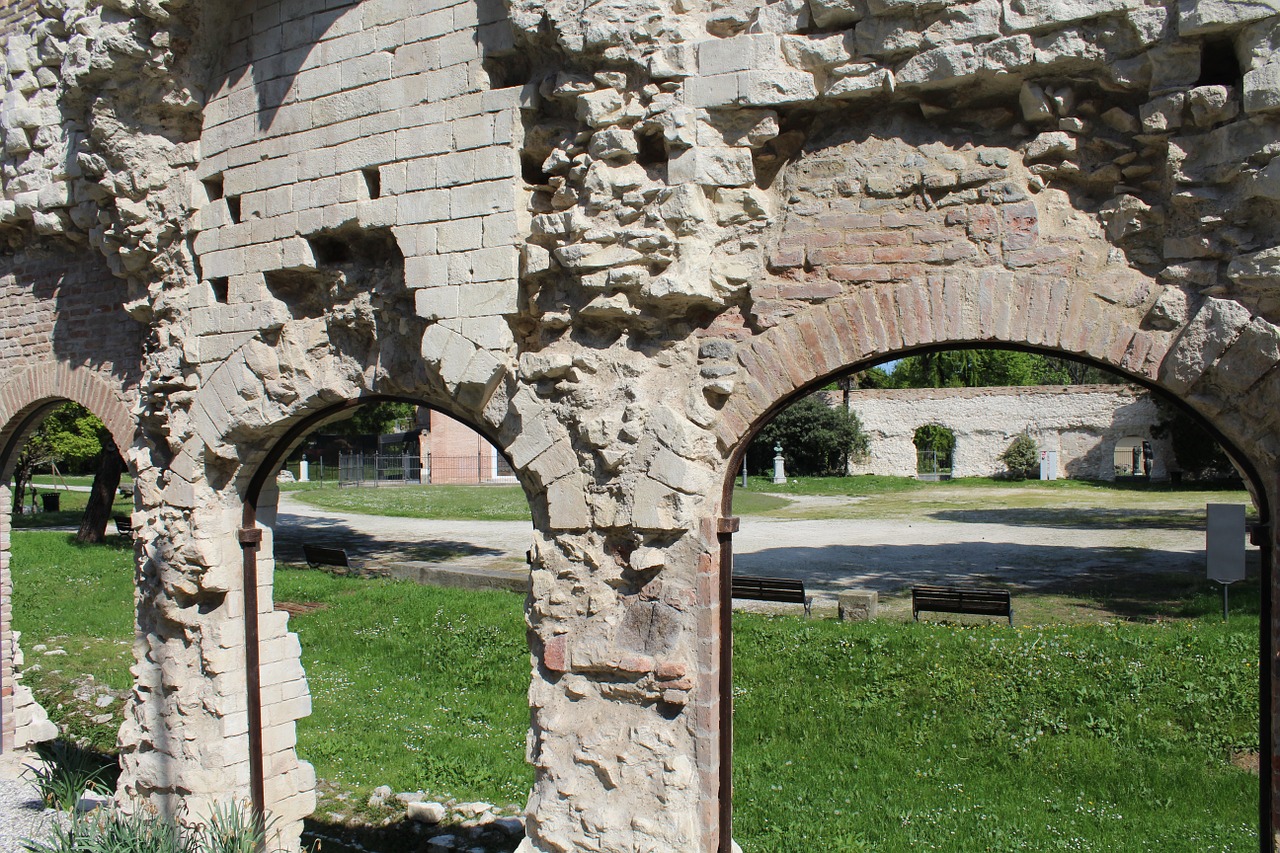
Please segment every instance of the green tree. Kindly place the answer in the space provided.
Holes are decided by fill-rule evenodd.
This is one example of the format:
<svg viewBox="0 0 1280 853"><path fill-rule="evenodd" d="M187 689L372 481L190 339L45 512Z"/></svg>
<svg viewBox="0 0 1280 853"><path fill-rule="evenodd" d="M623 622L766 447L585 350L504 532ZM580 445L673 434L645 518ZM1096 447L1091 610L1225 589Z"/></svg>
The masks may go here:
<svg viewBox="0 0 1280 853"><path fill-rule="evenodd" d="M955 435L950 429L938 424L926 424L916 429L912 439L917 451L934 452L936 461L936 467L940 469L951 469L955 443Z"/></svg>
<svg viewBox="0 0 1280 853"><path fill-rule="evenodd" d="M381 402L358 407L350 418L324 426L322 432L332 435L383 435L398 432L413 426L417 408L414 404L401 402Z"/></svg>
<svg viewBox="0 0 1280 853"><path fill-rule="evenodd" d="M13 512L20 512L26 498L26 492L32 477L38 468L60 464L66 472L77 473L86 470L102 449L102 435L106 432L102 422L81 405L68 402L54 408L28 437L17 458L14 471Z"/></svg>
<svg viewBox="0 0 1280 853"><path fill-rule="evenodd" d="M1029 352L1004 349L959 349L929 352L907 357L899 361L891 375L893 387L908 388L949 387L993 387L1062 384L1084 384L1121 381L1116 374L1078 361Z"/></svg>
<svg viewBox="0 0 1280 853"><path fill-rule="evenodd" d="M819 396L810 396L799 401L781 412L763 428L748 449L748 467L756 471L768 471L772 469L775 445L781 444L789 473L800 475L841 475L846 473L849 460L867 454L869 442L856 415L842 408L829 406Z"/></svg>

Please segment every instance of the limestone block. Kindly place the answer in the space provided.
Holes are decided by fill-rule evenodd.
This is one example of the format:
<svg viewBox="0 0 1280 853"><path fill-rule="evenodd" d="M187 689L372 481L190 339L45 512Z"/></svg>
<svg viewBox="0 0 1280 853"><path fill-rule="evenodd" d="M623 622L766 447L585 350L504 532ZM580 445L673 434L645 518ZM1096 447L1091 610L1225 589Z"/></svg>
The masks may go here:
<svg viewBox="0 0 1280 853"><path fill-rule="evenodd" d="M1245 190L1246 196L1252 198L1257 197L1280 201L1280 158L1273 160L1264 168L1255 174L1252 181L1247 184Z"/></svg>
<svg viewBox="0 0 1280 853"><path fill-rule="evenodd" d="M1216 362L1252 319L1248 308L1234 301L1209 298L1204 303L1173 344L1161 367L1162 386L1173 393L1181 394L1189 390L1200 378L1208 366Z"/></svg>
<svg viewBox="0 0 1280 853"><path fill-rule="evenodd" d="M744 35L722 39L712 39L701 42L698 47L698 66L701 74L707 76L722 75L736 72L765 69L782 69L784 64L780 38L775 34L765 33Z"/></svg>
<svg viewBox="0 0 1280 853"><path fill-rule="evenodd" d="M1035 83L1024 82L1020 90L1019 99L1019 104L1024 121L1037 122L1049 121L1055 117L1055 111L1049 98L1041 87ZM1136 123L1134 129L1137 129Z"/></svg>
<svg viewBox="0 0 1280 853"><path fill-rule="evenodd" d="M892 71L870 64L859 66L855 73L843 73L849 66L838 70L839 76L833 76L829 81L824 94L829 98L849 100L886 94L892 94L896 86L896 81Z"/></svg>
<svg viewBox="0 0 1280 853"><path fill-rule="evenodd" d="M780 34L793 33L807 29L811 21L811 14L808 0L782 0L761 6L757 9L755 19L749 28L749 32L776 33Z"/></svg>
<svg viewBox="0 0 1280 853"><path fill-rule="evenodd" d="M1243 96L1244 108L1247 113L1268 112L1280 109L1280 62L1272 62L1246 72L1243 81Z"/></svg>
<svg viewBox="0 0 1280 853"><path fill-rule="evenodd" d="M604 89L597 91L585 93L577 97L577 118L593 128L603 127L620 119L625 105L622 94L613 89Z"/></svg>
<svg viewBox="0 0 1280 853"><path fill-rule="evenodd" d="M1210 127L1216 124L1232 120L1239 114L1240 104L1233 96L1233 91L1230 87L1218 85L1197 87L1186 94L1186 101L1191 113L1192 123L1198 127Z"/></svg>
<svg viewBox="0 0 1280 853"><path fill-rule="evenodd" d="M739 187L752 184L755 180L754 165L750 150L738 148L721 148L695 147L683 151L670 160L668 168L668 178L671 184L694 183L706 186Z"/></svg>
<svg viewBox="0 0 1280 853"><path fill-rule="evenodd" d="M629 163L634 161L639 150L638 143L634 132L624 129L614 128L597 132L593 135L589 145L589 152L594 159L622 163Z"/></svg>
<svg viewBox="0 0 1280 853"><path fill-rule="evenodd" d="M782 40L783 53L788 63L797 68L809 71L828 69L851 62L856 52L856 44L852 31L822 35L785 35Z"/></svg>
<svg viewBox="0 0 1280 853"><path fill-rule="evenodd" d="M736 103L739 96L739 85L737 73L717 76L693 78L685 82L683 89L686 102L689 106L701 108L710 108L728 106Z"/></svg>
<svg viewBox="0 0 1280 853"><path fill-rule="evenodd" d="M950 45L926 51L911 58L896 74L896 78L898 86L922 86L948 84L970 77L976 73L979 67L979 57L974 47L970 45Z"/></svg>
<svg viewBox="0 0 1280 853"><path fill-rule="evenodd" d="M824 29L850 25L862 20L867 14L867 0L809 0L814 24Z"/></svg>
<svg viewBox="0 0 1280 853"><path fill-rule="evenodd" d="M738 75L739 81L739 93L738 102L745 106L767 106L808 101L817 97L817 90L813 75L803 71L747 71Z"/></svg>
<svg viewBox="0 0 1280 853"><path fill-rule="evenodd" d="M1280 0L1178 0L1178 31L1181 36L1202 35L1236 29L1244 25L1280 14Z"/></svg>
<svg viewBox="0 0 1280 853"><path fill-rule="evenodd" d="M839 592L838 597L838 612L840 621L870 621L876 618L878 606L878 593L873 590L850 590Z"/></svg>
<svg viewBox="0 0 1280 853"><path fill-rule="evenodd" d="M1002 0L1007 28L1014 32L1030 31L1054 26L1061 28L1070 23L1110 14L1141 9L1147 5L1141 0Z"/></svg>
<svg viewBox="0 0 1280 853"><path fill-rule="evenodd" d="M1231 280L1241 284L1249 283L1273 286L1280 281L1280 247L1272 247L1257 252L1242 254L1235 257L1228 266L1227 275Z"/></svg>
<svg viewBox="0 0 1280 853"><path fill-rule="evenodd" d="M1008 72L1027 67L1035 61L1035 46L1030 36L1022 34L993 41L978 48L978 57L979 65L982 70L999 73Z"/></svg>

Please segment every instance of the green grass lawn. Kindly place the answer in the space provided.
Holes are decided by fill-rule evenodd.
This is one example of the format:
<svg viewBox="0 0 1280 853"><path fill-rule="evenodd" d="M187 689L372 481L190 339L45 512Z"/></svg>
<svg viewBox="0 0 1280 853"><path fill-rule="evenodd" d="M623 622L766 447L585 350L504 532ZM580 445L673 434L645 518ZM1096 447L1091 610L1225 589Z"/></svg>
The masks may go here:
<svg viewBox="0 0 1280 853"><path fill-rule="evenodd" d="M58 527L79 527L89 496L89 492L55 491L59 498L59 510L54 512L41 512L11 516L14 529L24 529ZM117 496L112 508L112 514L131 514L133 510L133 498L121 498ZM42 495L56 490L37 489ZM108 532L112 532L114 528L109 521Z"/></svg>
<svg viewBox="0 0 1280 853"><path fill-rule="evenodd" d="M531 517L527 499L521 487L516 485L445 485L366 487L339 487L334 485L296 487L288 490L298 500L319 508L337 512L413 518L506 521L528 521Z"/></svg>
<svg viewBox="0 0 1280 853"><path fill-rule="evenodd" d="M1257 747L1257 598L1241 596L1242 613L1224 625L1214 616L1152 623L964 627L884 621L858 624L739 614L735 616L735 836L748 853L801 851L1240 850L1256 847L1257 777L1231 763ZM523 803L532 775L523 762L529 665L520 595L439 589L380 579L337 578L320 572L283 568L276 572L277 601L289 603L312 689L314 713L299 724L299 754L313 763L322 781L320 818L382 820L362 805L376 785L498 803ZM74 678L88 672L118 688L128 686L133 592L129 551L116 545L76 547L65 533L19 531L14 537L14 624L24 635L30 683L58 721L75 721ZM37 642L67 651L56 658L30 653ZM112 726L85 726L76 733L104 739Z"/></svg>

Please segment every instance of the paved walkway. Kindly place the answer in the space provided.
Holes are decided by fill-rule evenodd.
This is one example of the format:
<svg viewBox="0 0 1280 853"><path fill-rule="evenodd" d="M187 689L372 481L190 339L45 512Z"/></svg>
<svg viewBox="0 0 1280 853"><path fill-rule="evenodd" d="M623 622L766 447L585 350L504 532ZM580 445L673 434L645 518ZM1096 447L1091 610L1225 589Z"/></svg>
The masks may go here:
<svg viewBox="0 0 1280 853"><path fill-rule="evenodd" d="M814 520L744 517L740 533L734 535L735 567L738 572L800 578L819 596L832 596L842 589L858 588L888 591L923 582L978 582L996 580L1037 587L1079 576L1125 572L1197 571L1203 564L1204 533L1191 530L1055 527L1027 524L996 524L982 521ZM313 508L284 493L281 497L276 550L281 559L300 561L302 541L338 544L387 566L402 562L443 562L451 567L499 569L521 575L525 570L524 558L533 534L528 522L440 521L339 514ZM831 502L830 498L810 498L816 502Z"/></svg>

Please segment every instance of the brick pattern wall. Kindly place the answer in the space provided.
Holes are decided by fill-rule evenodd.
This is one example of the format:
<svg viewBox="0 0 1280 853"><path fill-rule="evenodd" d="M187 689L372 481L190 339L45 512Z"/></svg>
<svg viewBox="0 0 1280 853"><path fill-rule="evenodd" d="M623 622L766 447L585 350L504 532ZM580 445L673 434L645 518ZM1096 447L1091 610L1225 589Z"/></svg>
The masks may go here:
<svg viewBox="0 0 1280 853"><path fill-rule="evenodd" d="M430 429L427 449L430 455L430 483L437 484L481 483L491 480L493 475L493 448L482 436L461 422L433 409L430 413Z"/></svg>
<svg viewBox="0 0 1280 853"><path fill-rule="evenodd" d="M30 25L38 17L35 0L0 0L0 40L4 39L11 31L18 30Z"/></svg>
<svg viewBox="0 0 1280 853"><path fill-rule="evenodd" d="M111 277L93 258L71 257L64 252L32 251L0 257L0 442L8 441L21 421L41 400L75 399L103 419L124 452L131 446L134 427L129 411L133 400L129 389L136 385L141 355L142 327L126 315L121 306L125 296L123 283ZM10 499L8 490L0 487L0 751L51 737L48 719L26 688L16 682L15 661L19 656L10 623L12 583L9 562ZM1 468L11 460L0 460Z"/></svg>

